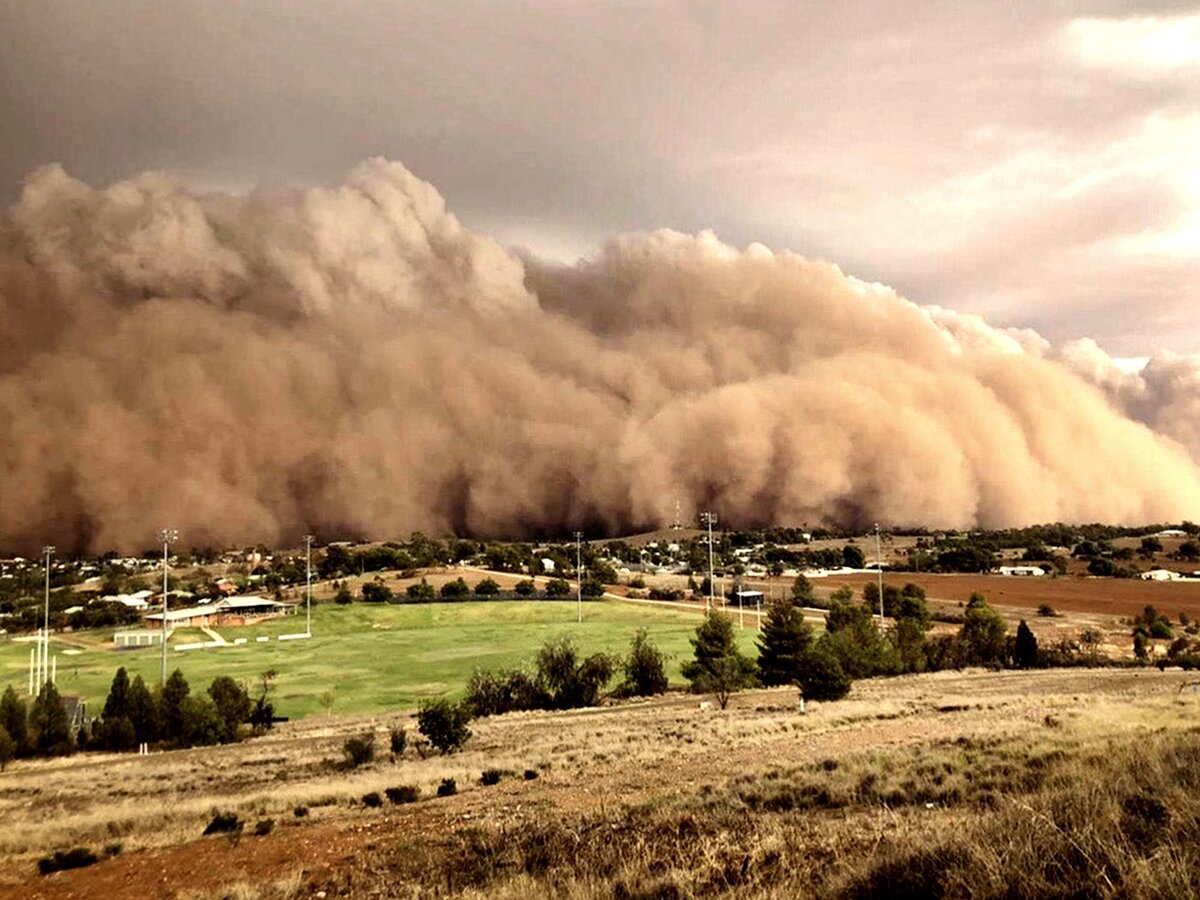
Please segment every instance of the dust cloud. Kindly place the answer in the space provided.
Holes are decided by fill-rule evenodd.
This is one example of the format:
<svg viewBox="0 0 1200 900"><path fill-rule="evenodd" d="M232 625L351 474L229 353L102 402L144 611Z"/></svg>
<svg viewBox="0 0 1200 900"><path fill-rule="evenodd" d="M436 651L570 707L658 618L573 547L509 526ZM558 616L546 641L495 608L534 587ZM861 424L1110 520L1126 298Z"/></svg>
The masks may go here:
<svg viewBox="0 0 1200 900"><path fill-rule="evenodd" d="M1136 522L1200 518L1200 368L1188 357L1158 358L1131 375L1086 340L1057 350L1033 332L994 329L978 318L909 302L885 287L856 280L832 265L753 245L740 252L711 235L664 231L616 237L588 259L567 267L511 251L461 226L435 189L393 161L364 161L337 187L205 195L162 173L148 173L99 191L52 166L33 172L0 227L0 548L26 551L46 541L81 551L145 547L161 524L179 527L186 545L294 542L308 530L322 538L406 536L410 531L505 537L559 535L580 527L595 536L668 523L710 507L729 525L824 523L994 527L1054 520Z"/></svg>

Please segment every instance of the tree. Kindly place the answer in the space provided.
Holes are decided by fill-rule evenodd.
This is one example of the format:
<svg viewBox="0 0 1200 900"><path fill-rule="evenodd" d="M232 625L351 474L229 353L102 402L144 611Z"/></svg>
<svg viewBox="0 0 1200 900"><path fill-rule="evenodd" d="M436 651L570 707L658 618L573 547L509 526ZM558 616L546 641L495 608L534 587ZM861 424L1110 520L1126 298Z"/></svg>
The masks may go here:
<svg viewBox="0 0 1200 900"><path fill-rule="evenodd" d="M795 683L799 677L802 662L812 643L812 629L804 619L803 612L794 599L781 599L770 604L767 616L762 626L757 644L759 677L764 685L775 686Z"/></svg>
<svg viewBox="0 0 1200 900"><path fill-rule="evenodd" d="M690 639L694 652L694 659L685 663L682 668L684 677L691 682L693 691L700 693L713 693L721 708L725 709L731 694L753 683L754 679L754 662L741 654L736 645L732 621L727 615L714 611L697 627L695 637Z"/></svg>
<svg viewBox="0 0 1200 900"><path fill-rule="evenodd" d="M406 595L409 600L417 602L426 602L433 601L436 597L436 590L423 579L420 582L409 585L406 590Z"/></svg>
<svg viewBox="0 0 1200 900"><path fill-rule="evenodd" d="M227 726L211 697L202 694L197 696L189 695L182 699L180 710L182 732L177 740L183 746L209 746L226 741Z"/></svg>
<svg viewBox="0 0 1200 900"><path fill-rule="evenodd" d="M447 599L453 599L462 598L468 596L471 592L470 588L462 577L460 577L452 581L445 583L440 590L441 597Z"/></svg>
<svg viewBox="0 0 1200 900"><path fill-rule="evenodd" d="M138 743L147 743L157 740L160 728L160 712L154 696L147 687L141 675L137 674L134 678L129 690L128 698L129 716L134 729L135 738Z"/></svg>
<svg viewBox="0 0 1200 900"><path fill-rule="evenodd" d="M1148 659L1148 641L1146 635L1141 631L1136 631L1133 637L1133 649L1136 660L1144 661Z"/></svg>
<svg viewBox="0 0 1200 900"><path fill-rule="evenodd" d="M813 587L810 580L804 574L798 574L793 582L791 589L791 595L798 605L803 606L811 605L814 595Z"/></svg>
<svg viewBox="0 0 1200 900"><path fill-rule="evenodd" d="M978 593L973 593L968 602L964 616L964 622L959 633L959 642L966 664L992 665L1002 663L1005 653L1007 628L1001 616L988 605L983 595Z"/></svg>
<svg viewBox="0 0 1200 900"><path fill-rule="evenodd" d="M1162 542L1156 536L1147 536L1142 538L1138 550L1139 555L1148 558L1152 557L1156 554L1162 552L1163 548Z"/></svg>
<svg viewBox="0 0 1200 900"><path fill-rule="evenodd" d="M474 589L474 593L479 596L494 596L500 593L500 587L498 583L489 577L482 580L475 585Z"/></svg>
<svg viewBox="0 0 1200 900"><path fill-rule="evenodd" d="M550 695L552 708L569 709L596 705L601 691L611 678L614 670L613 660L607 654L597 653L579 662L575 644L568 638L548 641L539 651L536 660L538 679Z"/></svg>
<svg viewBox="0 0 1200 900"><path fill-rule="evenodd" d="M1014 655L1016 666L1023 668L1037 667L1039 660L1037 638L1036 637L1023 618L1019 623L1016 635Z"/></svg>
<svg viewBox="0 0 1200 900"><path fill-rule="evenodd" d="M837 658L829 649L825 641L821 640L803 657L798 680L802 696L807 700L824 701L832 701L843 698L849 691L852 682L843 670Z"/></svg>
<svg viewBox="0 0 1200 900"><path fill-rule="evenodd" d="M862 678L895 672L899 665L890 644L883 639L869 608L863 605L841 600L833 600L826 617L826 631L825 646L838 660L845 674L853 678Z"/></svg>
<svg viewBox="0 0 1200 900"><path fill-rule="evenodd" d="M666 672L666 655L653 643L645 629L638 629L631 644L630 653L623 663L625 678L619 692L628 696L649 696L664 693L668 686L668 678Z"/></svg>
<svg viewBox="0 0 1200 900"><path fill-rule="evenodd" d="M221 729L219 739L222 744L237 740L240 725L248 720L252 709L252 702L245 686L226 674L215 678L208 688L208 693L212 700L221 724Z"/></svg>
<svg viewBox="0 0 1200 900"><path fill-rule="evenodd" d="M469 709L465 703L454 704L444 698L439 698L421 703L418 713L418 729L429 741L432 746L444 754L449 754L460 748L471 736L469 725L471 714Z"/></svg>
<svg viewBox="0 0 1200 900"><path fill-rule="evenodd" d="M604 593L604 589L603 585L599 580L590 577L584 579L580 587L580 597L593 598L602 597Z"/></svg>
<svg viewBox="0 0 1200 900"><path fill-rule="evenodd" d="M375 603L388 603L392 601L394 595L391 589L386 585L379 581L374 581L370 582L366 582L362 585L361 590L364 601Z"/></svg>
<svg viewBox="0 0 1200 900"><path fill-rule="evenodd" d="M48 681L44 685L34 701L30 715L30 728L34 752L39 755L48 756L68 755L74 750L74 744L67 714L56 686Z"/></svg>
<svg viewBox="0 0 1200 900"><path fill-rule="evenodd" d="M180 669L176 668L169 677L161 692L160 707L160 716L162 737L166 740L176 742L180 741L184 738L186 729L184 719L183 701L190 694L190 688Z"/></svg>
<svg viewBox="0 0 1200 900"><path fill-rule="evenodd" d="M103 709L102 716L105 720L120 718L130 718L130 708L129 701L130 681L125 667L119 667L115 674Z"/></svg>
<svg viewBox="0 0 1200 900"><path fill-rule="evenodd" d="M517 582L514 586L513 590L518 596L527 597L533 594L535 590L535 585L533 581L529 579L524 579Z"/></svg>
<svg viewBox="0 0 1200 900"><path fill-rule="evenodd" d="M861 569L865 566L865 557L863 551L855 545L848 544L842 548L842 565L848 568Z"/></svg>
<svg viewBox="0 0 1200 900"><path fill-rule="evenodd" d="M274 706L269 697L273 682L279 673L273 668L269 668L260 675L260 682L259 695L255 699L250 713L249 720L255 733L260 734L271 728L274 722Z"/></svg>
<svg viewBox="0 0 1200 900"><path fill-rule="evenodd" d="M564 597L569 596L572 592L571 586L566 580L559 578L555 578L549 580L545 588L545 593L547 597Z"/></svg>
<svg viewBox="0 0 1200 900"><path fill-rule="evenodd" d="M1180 544L1176 552L1177 556L1181 559L1194 561L1200 558L1200 544L1195 540L1189 539Z"/></svg>
<svg viewBox="0 0 1200 900"><path fill-rule="evenodd" d="M619 583L619 578L616 568L606 560L598 559L594 559L589 567L589 572L592 578L604 585L611 584L615 585Z"/></svg>
<svg viewBox="0 0 1200 900"><path fill-rule="evenodd" d="M18 696L14 688L9 684L0 700L0 728L3 728L14 742L16 755L24 755L31 751L28 733L28 711L26 703Z"/></svg>
<svg viewBox="0 0 1200 900"><path fill-rule="evenodd" d="M9 763L15 758L17 747L16 741L12 738L4 727L0 724L0 772L3 772Z"/></svg>

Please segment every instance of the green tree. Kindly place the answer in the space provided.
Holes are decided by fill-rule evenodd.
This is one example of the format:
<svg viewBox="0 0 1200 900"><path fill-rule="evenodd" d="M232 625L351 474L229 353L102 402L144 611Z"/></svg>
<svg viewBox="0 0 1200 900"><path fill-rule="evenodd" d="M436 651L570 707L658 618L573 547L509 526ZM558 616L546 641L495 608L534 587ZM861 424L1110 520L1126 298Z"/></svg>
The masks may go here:
<svg viewBox="0 0 1200 900"><path fill-rule="evenodd" d="M838 660L845 674L853 678L862 678L893 673L899 669L892 646L882 637L870 610L865 605L833 600L826 617L826 633L825 646Z"/></svg>
<svg viewBox="0 0 1200 900"><path fill-rule="evenodd" d="M959 633L959 643L966 665L994 665L1002 663L1005 657L1007 628L1001 616L988 605L983 595L974 592L969 599L964 615L964 622Z"/></svg>
<svg viewBox="0 0 1200 900"><path fill-rule="evenodd" d="M475 585L474 589L474 593L479 596L494 596L500 593L500 587L498 583L489 577L482 580Z"/></svg>
<svg viewBox="0 0 1200 900"><path fill-rule="evenodd" d="M564 597L569 596L572 592L571 586L566 580L559 578L553 578L548 581L545 588L545 593L547 597Z"/></svg>
<svg viewBox="0 0 1200 900"><path fill-rule="evenodd" d="M56 756L70 754L75 748L66 711L56 686L48 680L34 700L30 715L30 729L34 753L44 756Z"/></svg>
<svg viewBox="0 0 1200 900"><path fill-rule="evenodd" d="M517 582L514 586L513 590L518 596L527 597L533 594L535 590L535 585L533 581L529 579L524 579Z"/></svg>
<svg viewBox="0 0 1200 900"><path fill-rule="evenodd" d="M388 603L392 601L394 595L391 589L386 585L379 581L374 581L370 582L366 582L361 586L361 591L364 601L374 603Z"/></svg>
<svg viewBox="0 0 1200 900"><path fill-rule="evenodd" d="M1133 649L1136 660L1144 661L1148 659L1148 640L1144 632L1136 631L1133 637Z"/></svg>
<svg viewBox="0 0 1200 900"><path fill-rule="evenodd" d="M806 700L825 701L832 701L840 699L848 693L852 683L850 677L845 674L836 656L829 648L823 637L803 658L798 681L802 695Z"/></svg>
<svg viewBox="0 0 1200 900"><path fill-rule="evenodd" d="M444 698L422 702L417 713L418 729L429 741L432 746L444 754L452 753L461 747L471 736L469 725L471 713L466 703L452 703Z"/></svg>
<svg viewBox="0 0 1200 900"><path fill-rule="evenodd" d="M184 740L186 732L186 724L184 718L183 702L190 692L190 686L178 667L168 678L162 690L159 705L162 736L166 741L179 742Z"/></svg>
<svg viewBox="0 0 1200 900"><path fill-rule="evenodd" d="M711 612L697 628L695 637L690 640L695 658L682 666L683 675L691 682L693 691L700 693L713 693L722 709L726 708L730 694L754 683L754 662L741 654L737 647L731 619L723 613Z"/></svg>
<svg viewBox="0 0 1200 900"><path fill-rule="evenodd" d="M208 689L208 693L212 700L221 723L220 742L225 743L236 740L240 726L249 719L253 704L246 688L243 684L226 675L215 677Z"/></svg>
<svg viewBox="0 0 1200 900"><path fill-rule="evenodd" d="M0 700L0 727L4 728L15 743L15 753L20 756L26 755L31 750L28 731L28 709L25 701L18 696L14 688L9 684Z"/></svg>
<svg viewBox="0 0 1200 900"><path fill-rule="evenodd" d="M140 743L149 743L158 739L160 727L160 718L158 706L155 697L147 687L141 675L137 674L134 678L129 690L128 698L129 716L134 729L136 741Z"/></svg>
<svg viewBox="0 0 1200 900"><path fill-rule="evenodd" d="M865 566L865 557L863 551L855 545L847 544L842 548L842 565L848 568L861 569Z"/></svg>
<svg viewBox="0 0 1200 900"><path fill-rule="evenodd" d="M452 581L445 583L440 590L441 597L447 599L453 599L462 598L468 596L471 592L470 588L462 577L460 577Z"/></svg>
<svg viewBox="0 0 1200 900"><path fill-rule="evenodd" d="M110 691L106 699L102 714L103 719L130 718L130 706L129 701L130 681L126 670L123 666L117 669L110 687Z"/></svg>
<svg viewBox="0 0 1200 900"><path fill-rule="evenodd" d="M536 660L538 679L549 694L552 708L569 709L596 705L603 689L612 676L614 669L613 661L607 654L599 653L580 661L573 641L568 638L548 641L539 651Z"/></svg>
<svg viewBox="0 0 1200 900"><path fill-rule="evenodd" d="M803 606L811 606L814 598L814 590L811 582L804 574L798 574L793 582L791 589L791 595L798 605Z"/></svg>
<svg viewBox="0 0 1200 900"><path fill-rule="evenodd" d="M771 603L757 642L759 678L767 687L795 683L799 677L803 660L810 648L813 638L812 628L805 620L800 605L793 599L781 599Z"/></svg>
<svg viewBox="0 0 1200 900"><path fill-rule="evenodd" d="M653 642L645 629L639 629L633 638L629 654L623 662L624 679L619 692L626 696L649 696L664 693L668 686L668 678L666 672L666 656Z"/></svg>
<svg viewBox="0 0 1200 900"><path fill-rule="evenodd" d="M417 602L426 602L433 601L436 597L436 590L423 579L420 582L409 585L406 590L406 595L409 600Z"/></svg>
<svg viewBox="0 0 1200 900"><path fill-rule="evenodd" d="M1023 618L1019 623L1016 635L1014 651L1014 661L1017 666L1023 668L1032 668L1037 666L1039 660L1037 639Z"/></svg>
<svg viewBox="0 0 1200 900"><path fill-rule="evenodd" d="M595 598L602 597L604 593L604 588L600 581L594 578L589 577L584 579L580 587L580 596L588 598Z"/></svg>
<svg viewBox="0 0 1200 900"><path fill-rule="evenodd" d="M197 696L189 695L183 698L180 709L182 732L178 740L182 746L208 746L221 743L227 733L226 724L211 697L202 694Z"/></svg>

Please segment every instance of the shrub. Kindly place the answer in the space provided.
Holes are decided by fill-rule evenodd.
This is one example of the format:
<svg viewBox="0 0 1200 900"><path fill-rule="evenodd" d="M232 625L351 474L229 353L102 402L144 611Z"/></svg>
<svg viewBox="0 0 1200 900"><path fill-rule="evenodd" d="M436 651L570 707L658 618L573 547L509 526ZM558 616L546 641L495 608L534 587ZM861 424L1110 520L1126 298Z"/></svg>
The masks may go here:
<svg viewBox="0 0 1200 900"><path fill-rule="evenodd" d="M566 580L559 578L549 579L545 588L545 593L547 597L564 597L568 596L572 593L571 586Z"/></svg>
<svg viewBox="0 0 1200 900"><path fill-rule="evenodd" d="M420 798L420 789L415 785L403 785L385 789L385 795L390 802L397 805L415 802Z"/></svg>
<svg viewBox="0 0 1200 900"><path fill-rule="evenodd" d="M273 831L275 824L275 820L270 818L259 820L254 827L253 832L254 836L264 836L268 835Z"/></svg>
<svg viewBox="0 0 1200 900"><path fill-rule="evenodd" d="M549 704L549 696L538 680L525 671L517 669L492 672L476 670L468 680L465 702L474 716L497 715L512 711L546 708Z"/></svg>
<svg viewBox="0 0 1200 900"><path fill-rule="evenodd" d="M457 793L457 786L454 778L444 778L440 783L437 789L437 797L451 796Z"/></svg>
<svg viewBox="0 0 1200 900"><path fill-rule="evenodd" d="M494 768L490 768L482 772L480 780L481 785L486 786L491 786L499 783L503 776L502 770Z"/></svg>
<svg viewBox="0 0 1200 900"><path fill-rule="evenodd" d="M294 817L299 818L307 817L309 814L309 809L306 805L295 806L293 813Z"/></svg>
<svg viewBox="0 0 1200 900"><path fill-rule="evenodd" d="M343 751L349 766L353 768L363 765L372 761L374 756L374 732L368 732L361 735L349 737L344 743Z"/></svg>
<svg viewBox="0 0 1200 900"><path fill-rule="evenodd" d="M420 582L409 585L406 591L406 595L409 600L417 602L427 602L436 599L436 590L423 579Z"/></svg>
<svg viewBox="0 0 1200 900"><path fill-rule="evenodd" d="M1159 639L1169 639L1173 637L1173 632L1169 623L1164 618L1159 618L1150 624L1149 629L1150 636Z"/></svg>
<svg viewBox="0 0 1200 900"><path fill-rule="evenodd" d="M524 779L528 781L535 780L539 777L539 772L535 769L527 768L523 774Z"/></svg>
<svg viewBox="0 0 1200 900"><path fill-rule="evenodd" d="M54 872L85 867L93 864L99 861L99 856L88 848L76 847L65 851L55 851L51 854L38 860L37 864L39 873L44 876Z"/></svg>
<svg viewBox="0 0 1200 900"><path fill-rule="evenodd" d="M336 604L343 605L347 605L352 603L353 597L348 588L343 585L339 587L334 598Z"/></svg>
<svg viewBox="0 0 1200 900"><path fill-rule="evenodd" d="M500 593L500 586L496 581L490 578L486 578L475 584L474 593L479 596L494 596Z"/></svg>
<svg viewBox="0 0 1200 900"><path fill-rule="evenodd" d="M366 602L381 603L388 603L392 601L394 596L392 590L387 586L381 582L368 582L363 584L361 589L363 598Z"/></svg>
<svg viewBox="0 0 1200 900"><path fill-rule="evenodd" d="M517 582L513 589L518 596L526 597L532 595L535 590L535 585L533 581L529 579L525 579Z"/></svg>
<svg viewBox="0 0 1200 900"><path fill-rule="evenodd" d="M603 653L595 654L580 662L574 643L568 638L548 641L539 651L536 661L539 682L550 693L550 707L557 709L569 709L595 705L603 688L612 677L614 666L611 658Z"/></svg>
<svg viewBox="0 0 1200 900"><path fill-rule="evenodd" d="M580 588L580 596L587 598L595 598L602 597L604 593L604 587L601 581L595 578L587 578L582 581Z"/></svg>
<svg viewBox="0 0 1200 900"><path fill-rule="evenodd" d="M1046 603L1041 603L1037 609L1037 615L1040 617L1056 617L1057 613L1053 607Z"/></svg>
<svg viewBox="0 0 1200 900"><path fill-rule="evenodd" d="M16 743L10 736L5 728L0 723L0 772L3 772L6 767L14 758L16 754Z"/></svg>
<svg viewBox="0 0 1200 900"><path fill-rule="evenodd" d="M377 808L382 806L383 800L377 792L370 792L363 795L362 800L363 805L369 808Z"/></svg>
<svg viewBox="0 0 1200 900"><path fill-rule="evenodd" d="M455 599L468 596L471 592L470 588L463 578L459 577L453 581L448 582L442 586L440 593L442 598L451 599Z"/></svg>
<svg viewBox="0 0 1200 900"><path fill-rule="evenodd" d="M649 637L646 629L639 629L632 640L629 656L622 662L625 678L619 690L623 696L649 696L664 693L668 686L668 678L666 672L666 656Z"/></svg>
<svg viewBox="0 0 1200 900"><path fill-rule="evenodd" d="M390 730L390 743L391 753L395 756L401 756L406 748L407 742L407 738L406 729L402 726L393 726Z"/></svg>
<svg viewBox="0 0 1200 900"><path fill-rule="evenodd" d="M458 749L472 735L468 726L471 716L470 710L465 702L456 704L442 698L422 703L418 712L418 729L429 741L432 746L444 754L450 754Z"/></svg>
<svg viewBox="0 0 1200 900"><path fill-rule="evenodd" d="M233 812L224 812L216 811L213 817L203 831L203 835L208 835L226 833L237 833L242 831L244 825L237 814Z"/></svg>

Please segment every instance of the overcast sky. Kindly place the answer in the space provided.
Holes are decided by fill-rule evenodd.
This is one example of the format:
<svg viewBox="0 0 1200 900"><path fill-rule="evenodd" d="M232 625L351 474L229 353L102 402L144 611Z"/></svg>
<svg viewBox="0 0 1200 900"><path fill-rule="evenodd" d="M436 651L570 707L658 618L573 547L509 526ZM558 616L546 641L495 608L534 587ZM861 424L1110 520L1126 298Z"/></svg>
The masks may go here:
<svg viewBox="0 0 1200 900"><path fill-rule="evenodd" d="M357 160L377 154L397 159L437 186L464 223L545 255L574 260L614 232L669 227L687 231L709 228L738 246L753 241L836 262L849 274L890 284L912 299L982 314L995 324L1034 327L1055 342L1090 335L1115 355L1142 356L1160 350L1200 353L1200 325L1192 313L1200 296L1200 8L1171 3L801 2L686 3L663 0L575 2L312 2L8 0L0 4L0 196L10 202L28 171L49 161L98 186L148 168L172 170L201 187L245 189L257 183L334 184Z"/></svg>

